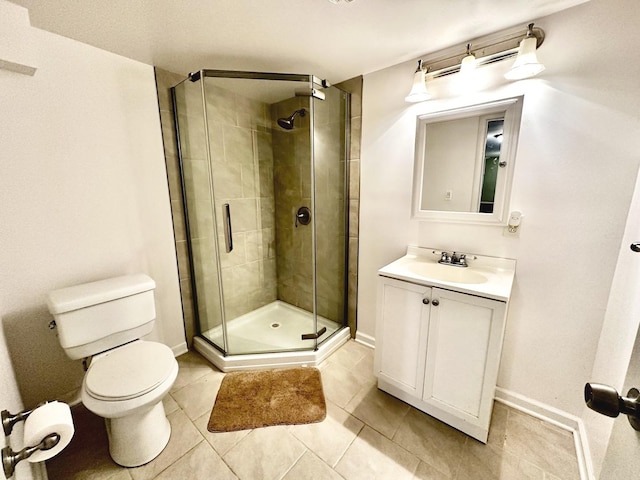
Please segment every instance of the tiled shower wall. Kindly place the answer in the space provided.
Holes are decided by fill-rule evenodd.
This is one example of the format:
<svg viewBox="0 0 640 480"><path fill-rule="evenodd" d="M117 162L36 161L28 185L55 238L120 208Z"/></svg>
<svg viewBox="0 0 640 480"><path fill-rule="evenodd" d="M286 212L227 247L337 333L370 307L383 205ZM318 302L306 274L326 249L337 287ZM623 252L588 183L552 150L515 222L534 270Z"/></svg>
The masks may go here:
<svg viewBox="0 0 640 480"><path fill-rule="evenodd" d="M348 229L349 254L348 259L348 323L353 339L356 335L357 309L358 265L359 210L360 194L360 160L362 113L362 89L363 79L361 75L337 84L337 87L350 93L350 131L348 161L348 178L349 182L348 191L349 212Z"/></svg>
<svg viewBox="0 0 640 480"><path fill-rule="evenodd" d="M227 304L235 315L270 301L275 293L275 258L274 236L275 228L273 179L272 144L278 141L274 134L272 143L263 120L273 121L273 112L264 109L266 105L235 97L234 102L242 104L234 121L229 108L223 102L214 108L224 108L217 113L225 120L210 128L214 158L216 148L228 146L238 155L234 159L218 156L228 165L215 167L225 169L223 185L215 188L224 190L218 196L221 200L234 198L246 207L234 212L234 240L240 244L236 256L228 259L223 266L224 281L235 282L236 286L244 284L245 273L261 283L249 285L250 294L243 291L235 296L236 304ZM187 249L178 161L169 88L185 78L182 76L156 68L156 78L174 226L187 341L190 345L196 332ZM355 335L357 278L357 233L359 177L360 113L362 80L359 76L337 86L351 92L351 131L349 165L349 293L348 306L350 331ZM326 308L326 316L330 316L331 302L323 300L322 288L319 284L319 309ZM226 128L229 143L225 145L224 134ZM220 215L218 214L219 231L222 232ZM254 153L249 154L249 142Z"/></svg>
<svg viewBox="0 0 640 480"><path fill-rule="evenodd" d="M155 67L155 73L166 165L174 232L184 320L187 343L191 347L196 332L191 283L191 278L186 234L181 182L172 104L170 92L170 88L185 79L186 75L177 74Z"/></svg>
<svg viewBox="0 0 640 480"><path fill-rule="evenodd" d="M313 311L313 283L312 225L295 224L296 214L299 207L306 206L311 210L310 129L309 115L295 117L295 129L286 130L276 126L272 131L274 151L274 178L276 209L277 254L278 270L278 296L280 300L308 311ZM295 111L303 108L309 112L309 97L293 97L271 105L271 115L275 126L278 118L288 117Z"/></svg>

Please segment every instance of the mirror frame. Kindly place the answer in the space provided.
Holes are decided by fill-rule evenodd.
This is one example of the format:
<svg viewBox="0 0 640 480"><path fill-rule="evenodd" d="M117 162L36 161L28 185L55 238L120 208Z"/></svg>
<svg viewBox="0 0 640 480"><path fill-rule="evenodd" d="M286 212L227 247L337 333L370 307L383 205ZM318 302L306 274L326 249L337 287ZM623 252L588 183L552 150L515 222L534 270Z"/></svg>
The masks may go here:
<svg viewBox="0 0 640 480"><path fill-rule="evenodd" d="M412 211L412 219L457 223L464 223L494 225L506 225L509 213L510 198L522 112L523 96L519 96L484 103L419 115L416 121L416 137L413 182ZM464 212L427 210L421 208L422 202L422 186L424 175L425 163L426 128L428 124L442 121L446 121L475 116L491 115L499 112L504 112L504 122L503 139L500 156L500 162L506 162L506 167L500 169L502 174L502 181L497 182L496 187L493 213ZM473 160L473 168L477 171L479 162L484 155L484 149L481 155L479 152ZM479 183L472 188L475 195L478 191ZM478 143L484 145L484 139L478 139Z"/></svg>

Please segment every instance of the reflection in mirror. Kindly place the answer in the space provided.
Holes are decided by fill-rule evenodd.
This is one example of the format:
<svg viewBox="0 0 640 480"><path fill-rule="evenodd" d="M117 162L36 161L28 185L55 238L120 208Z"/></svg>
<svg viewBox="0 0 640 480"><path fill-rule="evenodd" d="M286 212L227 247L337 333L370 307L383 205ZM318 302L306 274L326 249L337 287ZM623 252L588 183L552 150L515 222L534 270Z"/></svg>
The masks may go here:
<svg viewBox="0 0 640 480"><path fill-rule="evenodd" d="M484 172L482 176L481 189L481 195L479 208L479 212L484 213L493 213L497 175L500 162L500 153L503 136L504 117L502 118L487 121L487 132L484 153Z"/></svg>
<svg viewBox="0 0 640 480"><path fill-rule="evenodd" d="M417 119L413 217L444 221L503 224L508 208L516 145L520 121L522 97L499 101L452 110L421 115Z"/></svg>

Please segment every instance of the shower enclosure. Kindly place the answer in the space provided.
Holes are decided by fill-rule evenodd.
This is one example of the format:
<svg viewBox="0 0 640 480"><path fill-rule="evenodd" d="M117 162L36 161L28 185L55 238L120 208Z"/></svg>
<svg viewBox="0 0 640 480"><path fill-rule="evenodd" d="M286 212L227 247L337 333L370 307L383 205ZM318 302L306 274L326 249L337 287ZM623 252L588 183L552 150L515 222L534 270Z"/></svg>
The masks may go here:
<svg viewBox="0 0 640 480"><path fill-rule="evenodd" d="M348 231L347 163L349 116L348 94L311 75L203 70L193 74L171 89L178 142L197 332L194 341L195 348L223 371L273 365L316 364L350 337L347 324L347 265Z"/></svg>

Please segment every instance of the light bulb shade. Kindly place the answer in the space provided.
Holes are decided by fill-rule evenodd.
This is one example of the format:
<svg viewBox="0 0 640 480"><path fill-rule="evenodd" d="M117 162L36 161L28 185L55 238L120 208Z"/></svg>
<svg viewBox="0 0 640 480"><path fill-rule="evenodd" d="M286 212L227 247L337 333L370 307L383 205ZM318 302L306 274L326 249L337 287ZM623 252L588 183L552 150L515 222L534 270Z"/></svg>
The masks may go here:
<svg viewBox="0 0 640 480"><path fill-rule="evenodd" d="M464 57L461 62L460 67L460 74L467 74L471 72L475 69L477 65L476 58L473 54L469 54Z"/></svg>
<svg viewBox="0 0 640 480"><path fill-rule="evenodd" d="M405 101L410 103L414 103L429 100L431 96L427 89L426 84L426 73L424 69L419 69L414 75L413 84L410 93L405 97Z"/></svg>
<svg viewBox="0 0 640 480"><path fill-rule="evenodd" d="M504 75L507 80L516 80L528 78L537 75L545 69L544 65L539 62L536 55L537 41L535 37L531 36L523 39L520 43L516 60L508 72Z"/></svg>

